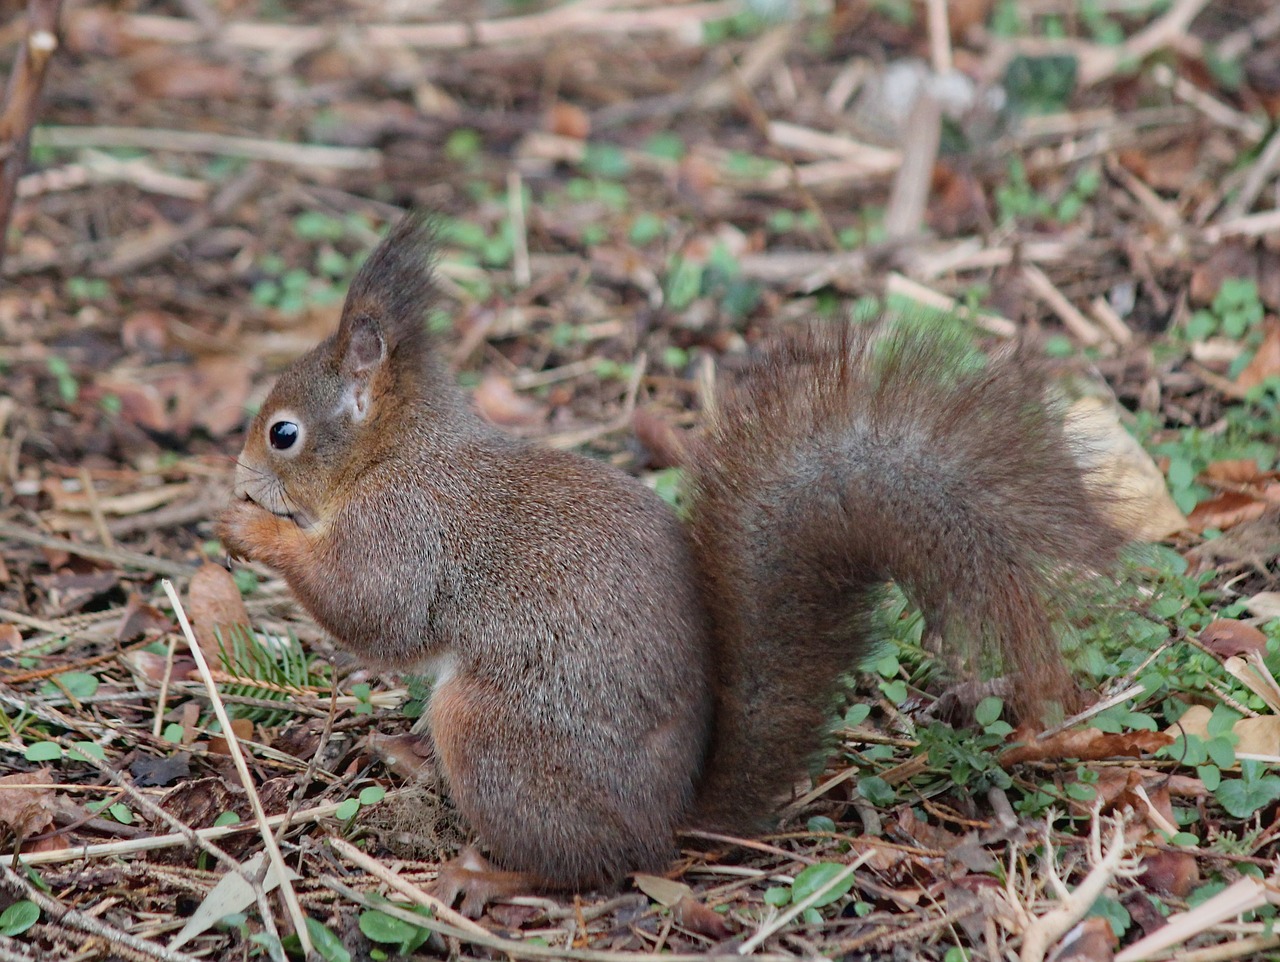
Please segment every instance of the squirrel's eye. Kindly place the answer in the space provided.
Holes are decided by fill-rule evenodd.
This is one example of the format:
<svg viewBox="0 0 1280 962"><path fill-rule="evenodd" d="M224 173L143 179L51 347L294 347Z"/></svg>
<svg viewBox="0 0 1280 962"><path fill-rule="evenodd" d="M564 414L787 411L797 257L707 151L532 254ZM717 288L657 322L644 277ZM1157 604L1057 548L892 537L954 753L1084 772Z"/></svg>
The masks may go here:
<svg viewBox="0 0 1280 962"><path fill-rule="evenodd" d="M299 428L296 423L286 420L280 420L272 424L268 433L269 441L273 449L284 451L292 447L296 442L299 436Z"/></svg>

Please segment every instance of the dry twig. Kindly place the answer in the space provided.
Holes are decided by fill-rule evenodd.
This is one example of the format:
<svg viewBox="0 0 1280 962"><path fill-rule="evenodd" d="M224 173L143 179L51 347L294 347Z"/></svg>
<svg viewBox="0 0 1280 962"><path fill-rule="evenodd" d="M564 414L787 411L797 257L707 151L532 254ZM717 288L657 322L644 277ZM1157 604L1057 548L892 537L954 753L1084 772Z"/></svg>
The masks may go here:
<svg viewBox="0 0 1280 962"><path fill-rule="evenodd" d="M19 179L26 162L32 127L35 123L41 90L48 66L58 45L57 34L62 0L29 0L27 32L12 71L6 91L4 109L0 117L0 265L3 265L5 242Z"/></svg>

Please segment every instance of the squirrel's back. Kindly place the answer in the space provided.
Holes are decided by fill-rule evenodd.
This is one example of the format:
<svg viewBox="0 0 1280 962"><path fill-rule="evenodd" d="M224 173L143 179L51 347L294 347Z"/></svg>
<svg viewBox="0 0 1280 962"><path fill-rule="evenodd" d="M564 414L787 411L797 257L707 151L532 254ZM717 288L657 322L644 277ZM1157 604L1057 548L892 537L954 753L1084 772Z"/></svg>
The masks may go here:
<svg viewBox="0 0 1280 962"><path fill-rule="evenodd" d="M841 674L853 670L872 644L871 616L885 581L897 582L952 651L997 655L1019 686L1015 701L1026 712L1073 691L1053 630L1059 590L1072 569L1105 565L1126 539L1103 512L1064 435L1061 414L1044 394L1044 371L1026 353L1010 352L982 364L956 339L912 325L817 326L770 354L723 397L709 436L690 461L694 550L713 636L714 735L700 791L700 819L720 828L747 829L765 817L819 748Z"/></svg>

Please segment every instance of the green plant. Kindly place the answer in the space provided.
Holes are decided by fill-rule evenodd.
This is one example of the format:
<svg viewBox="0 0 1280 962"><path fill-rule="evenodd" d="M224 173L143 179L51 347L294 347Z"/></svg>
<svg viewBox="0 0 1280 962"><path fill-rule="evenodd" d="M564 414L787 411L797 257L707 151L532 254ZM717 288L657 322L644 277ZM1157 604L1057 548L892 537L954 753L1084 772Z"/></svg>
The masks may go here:
<svg viewBox="0 0 1280 962"><path fill-rule="evenodd" d="M79 383L72 371L69 362L63 357L56 355L50 355L46 362L48 372L54 377L59 396L64 405L70 406L75 403L79 396L80 388Z"/></svg>
<svg viewBox="0 0 1280 962"><path fill-rule="evenodd" d="M1085 167L1079 170L1074 178L1055 200L1031 184L1021 158L1015 156L1009 160L1007 182L996 188L995 197L999 217L1002 222L1022 220L1047 221L1064 225L1076 219L1100 187L1101 175L1095 167Z"/></svg>
<svg viewBox="0 0 1280 962"><path fill-rule="evenodd" d="M797 875L790 886L777 886L767 889L764 894L765 901L777 908L798 904L816 896L815 900L802 912L803 921L812 924L821 924L822 916L818 909L833 904L847 895L852 889L855 878L849 867L839 863L821 862L808 866Z"/></svg>
<svg viewBox="0 0 1280 962"><path fill-rule="evenodd" d="M352 956L335 933L322 923L309 916L305 916L305 923L308 935L316 954L326 962L351 962ZM302 957L301 941L295 932L281 940L284 950L294 957Z"/></svg>
<svg viewBox="0 0 1280 962"><path fill-rule="evenodd" d="M36 904L28 900L19 900L8 906L0 915L0 935L12 938L17 936L28 930L40 919L41 911Z"/></svg>
<svg viewBox="0 0 1280 962"><path fill-rule="evenodd" d="M429 930L377 909L367 909L359 915L358 924L361 932L370 940L381 945L394 946L395 953L405 956L410 955L425 943L430 934ZM392 902L382 897L370 894L370 901L395 907L401 911L425 917L431 917L430 910L418 905L405 905Z"/></svg>
<svg viewBox="0 0 1280 962"><path fill-rule="evenodd" d="M358 796L345 799L339 806L335 812L335 817L349 824L356 816L361 809L369 807L380 802L385 798L386 790L380 786L369 786L361 790Z"/></svg>
<svg viewBox="0 0 1280 962"><path fill-rule="evenodd" d="M1259 295L1256 281L1249 278L1228 278L1223 280L1209 308L1195 311L1187 322L1186 329L1187 337L1193 341L1201 341L1216 335L1220 335L1235 339L1242 338L1260 323L1264 315L1264 308Z"/></svg>
<svg viewBox="0 0 1280 962"><path fill-rule="evenodd" d="M217 632L220 659L227 673L235 677L236 681L224 683L223 689L227 694L281 704L279 711L257 706L229 703L226 707L231 717L244 717L266 726L277 724L289 715L289 700L296 693L310 689L325 688L331 684L331 673L326 662L311 656L304 650L294 634L269 639L241 626L235 626L225 634Z"/></svg>
<svg viewBox="0 0 1280 962"><path fill-rule="evenodd" d="M1223 780L1213 795L1228 813L1237 818L1247 818L1266 805L1280 799L1280 776L1268 774L1266 765L1259 761L1250 759L1240 761L1241 776L1237 779Z"/></svg>

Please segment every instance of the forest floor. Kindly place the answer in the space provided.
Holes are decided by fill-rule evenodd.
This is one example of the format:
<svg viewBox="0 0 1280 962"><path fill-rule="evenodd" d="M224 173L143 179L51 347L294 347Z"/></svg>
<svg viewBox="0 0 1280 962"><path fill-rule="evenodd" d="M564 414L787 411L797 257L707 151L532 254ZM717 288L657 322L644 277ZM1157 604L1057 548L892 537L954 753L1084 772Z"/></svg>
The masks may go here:
<svg viewBox="0 0 1280 962"><path fill-rule="evenodd" d="M1280 471L1280 7L1270 0L580 0L576 3L196 0L68 3L0 274L0 960L297 957L299 917L325 960L421 955L609 960L722 952L773 958L1042 959L1070 932L1059 959L1251 959L1278 950L1280 691L1267 666L1280 663ZM1128 559L1114 616L1081 619L1067 648L1082 688L1100 699L1081 718L1020 746L993 693L953 727L934 718L948 680L930 668L918 619L902 615L896 641L854 676L833 730L836 750L766 838L685 837L668 875L636 877L617 892L535 895L494 903L477 922L425 905L438 865L467 841L466 828L422 782L420 683L368 671L334 649L268 568L201 568L226 557L214 535L248 419L283 366L333 330L350 276L399 212L413 205L437 212L442 243L438 329L481 414L512 432L609 460L671 493L682 434L700 428L709 388L789 323L890 309L950 313L985 350L1018 338L1057 367L1072 403L1092 404L1156 546ZM272 863L265 818L294 876L271 894L228 871ZM161 581L177 585L213 664L205 682ZM7 75L27 26L17 2L0 3L0 67ZM242 598L257 635L211 644L207 625L232 619ZM213 705L229 712L237 739L223 737Z"/></svg>

